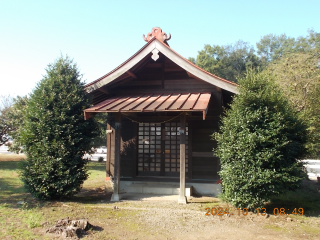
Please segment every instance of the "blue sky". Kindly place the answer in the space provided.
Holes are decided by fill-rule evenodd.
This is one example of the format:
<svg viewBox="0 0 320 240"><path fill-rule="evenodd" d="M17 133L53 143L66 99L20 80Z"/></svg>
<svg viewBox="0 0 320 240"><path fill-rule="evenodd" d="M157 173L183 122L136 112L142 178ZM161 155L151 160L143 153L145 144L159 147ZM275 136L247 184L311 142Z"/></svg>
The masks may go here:
<svg viewBox="0 0 320 240"><path fill-rule="evenodd" d="M122 63L142 47L145 43L141 36L150 32L152 28L156 26L161 27L164 32L171 33L170 47L186 58L191 57L196 57L199 50L203 49L204 44L219 45L231 44L241 39L255 46L262 36L272 33L278 35L284 33L291 37L306 36L307 30L313 28L316 32L320 32L320 1L311 0L299 1L264 0L220 1L211 0L183 1L145 1L116 1L78 0L32 1L0 0L0 95L25 95L30 93L45 73L45 69L48 64L54 62L61 54L70 56L77 64L86 82L91 82L107 73Z"/></svg>

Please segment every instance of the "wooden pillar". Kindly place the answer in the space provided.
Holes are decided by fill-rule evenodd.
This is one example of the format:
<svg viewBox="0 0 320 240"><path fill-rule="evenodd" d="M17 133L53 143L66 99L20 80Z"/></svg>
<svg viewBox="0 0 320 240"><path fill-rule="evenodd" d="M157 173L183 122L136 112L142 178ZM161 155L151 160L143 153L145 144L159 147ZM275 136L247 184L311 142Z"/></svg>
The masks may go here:
<svg viewBox="0 0 320 240"><path fill-rule="evenodd" d="M106 160L106 180L110 180L111 174L110 167L111 157L111 153L113 149L111 147L111 133L108 133L108 131L112 131L111 125L110 125L108 121L107 126L107 134L106 145L107 149ZM109 155L108 153L109 151Z"/></svg>
<svg viewBox="0 0 320 240"><path fill-rule="evenodd" d="M119 112L115 114L115 145L114 149L115 153L114 168L114 190L111 199L111 201L115 202L120 201L120 194L119 196L120 189L120 154L121 134L121 112L120 114Z"/></svg>
<svg viewBox="0 0 320 240"><path fill-rule="evenodd" d="M178 201L178 203L182 203L185 204L187 203L185 193L185 182L186 178L185 165L185 154L186 130L186 113L182 113L180 117L180 193Z"/></svg>
<svg viewBox="0 0 320 240"><path fill-rule="evenodd" d="M108 120L107 127L107 135L106 144L107 148L106 163L106 175L105 186L105 190L108 194L109 193L113 192L113 184L111 170L111 157L113 154L114 150L111 146L111 142L114 141L114 136L113 138L114 131L111 126L111 122L112 121Z"/></svg>

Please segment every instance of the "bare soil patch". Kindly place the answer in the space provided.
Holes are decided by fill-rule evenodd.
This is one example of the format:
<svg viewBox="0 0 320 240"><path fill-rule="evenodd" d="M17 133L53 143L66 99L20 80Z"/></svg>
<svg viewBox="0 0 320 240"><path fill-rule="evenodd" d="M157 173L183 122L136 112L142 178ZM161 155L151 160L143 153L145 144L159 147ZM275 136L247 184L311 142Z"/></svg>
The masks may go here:
<svg viewBox="0 0 320 240"><path fill-rule="evenodd" d="M24 160L26 159L26 155L22 154L10 154L0 153L0 162L7 161L19 161Z"/></svg>

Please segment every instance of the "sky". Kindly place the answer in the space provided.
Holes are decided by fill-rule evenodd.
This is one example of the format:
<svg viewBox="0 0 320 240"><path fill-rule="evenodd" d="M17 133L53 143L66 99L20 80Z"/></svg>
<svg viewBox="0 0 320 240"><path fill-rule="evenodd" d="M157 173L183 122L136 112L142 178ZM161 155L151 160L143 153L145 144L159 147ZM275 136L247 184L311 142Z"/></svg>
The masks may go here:
<svg viewBox="0 0 320 240"><path fill-rule="evenodd" d="M83 76L83 80L87 83L94 81L114 69L143 47L145 43L142 37L151 31L153 27L160 27L166 34L171 33L170 47L186 58L195 57L205 44L216 45L222 45L233 44L240 39L254 46L264 36L271 33L278 35L285 33L289 37L307 36L308 28L320 33L320 0L289 1L285 0L231 0L227 1L205 0L173 0L169 1L133 0L105 1L91 0L41 0L37 1L29 0L0 0L0 95L22 96L30 94L45 74L47 65L54 62L58 57L67 55L74 60Z"/></svg>

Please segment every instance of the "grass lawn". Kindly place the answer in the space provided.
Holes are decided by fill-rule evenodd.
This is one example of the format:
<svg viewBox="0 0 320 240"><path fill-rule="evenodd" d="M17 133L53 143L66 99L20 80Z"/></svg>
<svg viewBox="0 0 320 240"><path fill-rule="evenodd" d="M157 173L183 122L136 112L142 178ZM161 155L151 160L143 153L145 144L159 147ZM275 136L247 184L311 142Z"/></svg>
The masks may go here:
<svg viewBox="0 0 320 240"><path fill-rule="evenodd" d="M89 222L95 226L84 239L149 239L155 229L148 230L148 227L144 227L136 221L141 211L147 211L148 204L136 202L124 201L116 204L121 208L128 210L116 211L114 203L106 201L108 195L103 191L105 178L105 163L91 162L88 165L90 175L83 185L82 191L74 197L60 201L40 201L36 200L26 192L19 178L20 161L21 155L15 156L0 154L0 239L52 239L53 237L45 234L45 230L59 219L68 217L72 219L83 218L88 218ZM302 189L275 198L266 206L268 214L273 215L273 208L283 208L287 209L304 208L304 216L289 215L295 221L291 224L287 222L286 218L273 218L278 222L268 221L272 218L260 220L259 225L267 234L286 234L288 238L297 239L306 235L310 239L320 239L320 185L313 182L306 182ZM194 197L193 203L175 208L183 210L202 211L205 217L205 208L220 207L226 208L229 204L221 202L219 199L202 201ZM239 231L239 228L233 229L236 225L230 217L230 232ZM199 232L195 239L206 237L207 231L202 229L203 237ZM248 217L243 215L242 219L248 225ZM151 210L156 209L157 205L150 205ZM179 239L178 231L173 239ZM224 227L229 227L227 220ZM154 239L163 239L160 236ZM191 220L198 221L196 218ZM238 211L233 208L234 212Z"/></svg>
<svg viewBox="0 0 320 240"><path fill-rule="evenodd" d="M19 155L6 155L10 161L5 161L5 156L0 156L0 233L1 239L52 239L45 236L43 230L46 225L53 225L55 221L64 217L76 218L85 217L92 220L95 216L103 218L109 212L108 208L105 212L92 211L92 205L87 203L95 196L95 201L91 201L91 204L95 204L105 198L104 193L99 193L94 190L97 188L103 188L105 176L105 163L90 162L88 166L89 172L89 179L83 185L84 191L71 199L67 199L62 202L50 201L40 201L36 200L24 189L23 184L19 178L20 161L18 161ZM90 193L93 192L89 198L86 193ZM113 216L110 213L109 217Z"/></svg>

